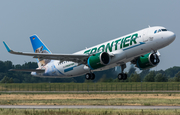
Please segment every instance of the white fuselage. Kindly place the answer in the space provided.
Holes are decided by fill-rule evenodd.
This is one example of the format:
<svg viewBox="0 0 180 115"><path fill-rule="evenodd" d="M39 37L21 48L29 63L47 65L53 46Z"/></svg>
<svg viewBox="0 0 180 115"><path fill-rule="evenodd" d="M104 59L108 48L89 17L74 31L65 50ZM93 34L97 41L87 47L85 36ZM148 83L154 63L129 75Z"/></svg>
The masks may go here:
<svg viewBox="0 0 180 115"><path fill-rule="evenodd" d="M139 56L143 55L152 51L156 51L168 45L172 42L173 42L175 38L175 34L171 31L167 31L164 27L156 26L157 27L152 27L146 28L142 30L123 36L107 42L94 46L78 52L74 53L75 54L93 54L99 52L106 52L110 54L112 56L109 64L101 68L93 70L88 67L87 65L75 63L75 62L68 61L64 61L62 62L58 60L53 60L45 66L45 73L40 73L32 72L31 74L35 76L43 77L58 78L64 78L80 76L90 72L91 71L99 71L106 70L112 68L116 66L119 66L133 60L135 58Z"/></svg>

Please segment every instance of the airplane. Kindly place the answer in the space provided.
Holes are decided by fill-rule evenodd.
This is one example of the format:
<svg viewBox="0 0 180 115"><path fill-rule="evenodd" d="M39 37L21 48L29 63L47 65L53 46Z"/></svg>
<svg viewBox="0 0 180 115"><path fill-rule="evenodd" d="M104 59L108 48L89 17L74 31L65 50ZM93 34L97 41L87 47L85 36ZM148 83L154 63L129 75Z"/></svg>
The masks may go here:
<svg viewBox="0 0 180 115"><path fill-rule="evenodd" d="M30 40L34 51L34 53L24 52L18 52L11 50L9 46L3 41L4 44L8 52L12 54L30 56L37 59L38 64L38 68L29 70L21 69L12 69L9 71L18 71L31 72L31 75L38 77L59 78L66 78L75 77L79 76L84 75L87 80L94 80L96 75L92 72L98 71L102 71L119 66L121 67L121 72L116 76L120 80L127 80L127 75L124 71L127 62L131 62L134 65L141 70L157 66L160 61L159 57L160 55L158 50L166 46L167 46L175 40L176 36L172 31L169 31L165 28L161 26L155 26L153 27L149 27L129 34L103 43L71 54L58 54L52 53L48 48L41 40L37 35L30 36Z"/></svg>

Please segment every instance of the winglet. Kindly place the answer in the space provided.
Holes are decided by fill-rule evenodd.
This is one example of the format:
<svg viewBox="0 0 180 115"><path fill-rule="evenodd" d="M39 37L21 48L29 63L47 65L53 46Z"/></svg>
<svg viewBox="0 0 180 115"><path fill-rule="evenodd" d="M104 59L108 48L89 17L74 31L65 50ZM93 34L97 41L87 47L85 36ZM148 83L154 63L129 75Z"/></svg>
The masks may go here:
<svg viewBox="0 0 180 115"><path fill-rule="evenodd" d="M3 41L3 43L5 46L8 52L11 52L11 50L9 46Z"/></svg>

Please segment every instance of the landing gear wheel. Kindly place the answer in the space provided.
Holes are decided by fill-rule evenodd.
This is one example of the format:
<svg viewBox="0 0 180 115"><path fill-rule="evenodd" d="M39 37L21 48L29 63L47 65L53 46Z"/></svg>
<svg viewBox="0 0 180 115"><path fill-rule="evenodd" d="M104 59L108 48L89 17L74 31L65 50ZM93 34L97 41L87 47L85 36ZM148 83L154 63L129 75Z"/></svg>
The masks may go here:
<svg viewBox="0 0 180 115"><path fill-rule="evenodd" d="M85 76L86 79L89 80L94 80L95 78L95 74L93 73L87 73Z"/></svg>
<svg viewBox="0 0 180 115"><path fill-rule="evenodd" d="M127 74L121 73L119 74L118 75L118 79L121 80L126 80L127 78Z"/></svg>
<svg viewBox="0 0 180 115"><path fill-rule="evenodd" d="M91 79L91 74L89 73L88 72L85 76L85 77L87 80Z"/></svg>
<svg viewBox="0 0 180 115"><path fill-rule="evenodd" d="M121 80L123 79L123 74L121 73L119 74L118 75L118 79Z"/></svg>
<svg viewBox="0 0 180 115"><path fill-rule="evenodd" d="M127 78L127 74L123 74L123 80L126 80Z"/></svg>
<svg viewBox="0 0 180 115"><path fill-rule="evenodd" d="M91 75L91 80L94 80L95 78L95 74L93 72Z"/></svg>
<svg viewBox="0 0 180 115"><path fill-rule="evenodd" d="M123 72L126 67L126 64L122 64L121 67L121 73L118 74L118 79L121 80L126 80L127 78L127 74L124 74Z"/></svg>

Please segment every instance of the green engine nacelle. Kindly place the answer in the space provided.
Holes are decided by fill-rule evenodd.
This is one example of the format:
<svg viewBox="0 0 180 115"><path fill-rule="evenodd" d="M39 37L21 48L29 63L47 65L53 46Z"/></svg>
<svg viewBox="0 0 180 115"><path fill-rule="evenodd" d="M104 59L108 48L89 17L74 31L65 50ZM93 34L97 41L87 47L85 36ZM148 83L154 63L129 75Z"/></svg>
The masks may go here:
<svg viewBox="0 0 180 115"><path fill-rule="evenodd" d="M108 63L109 65L110 59L110 57L108 53L106 52L101 52L96 54L95 54L89 57L87 61L87 65L91 68L90 69L94 70L92 69L96 69L106 66Z"/></svg>
<svg viewBox="0 0 180 115"><path fill-rule="evenodd" d="M145 54L145 55L138 58L136 63L137 67L141 69L141 70L151 68L157 66L160 61L159 58L156 53L147 53L149 54Z"/></svg>

